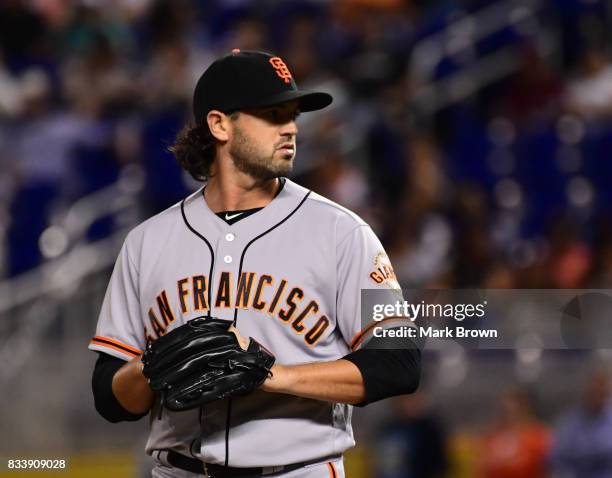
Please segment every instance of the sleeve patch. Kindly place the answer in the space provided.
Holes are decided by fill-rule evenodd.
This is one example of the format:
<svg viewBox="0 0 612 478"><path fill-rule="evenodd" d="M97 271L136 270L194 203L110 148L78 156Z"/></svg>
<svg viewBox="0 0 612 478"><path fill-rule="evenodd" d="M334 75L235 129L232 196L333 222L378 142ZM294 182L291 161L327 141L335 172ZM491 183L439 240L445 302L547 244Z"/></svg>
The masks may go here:
<svg viewBox="0 0 612 478"><path fill-rule="evenodd" d="M390 289L398 290L401 289L393 268L387 255L384 251L379 251L373 259L373 269L369 274L369 279L377 285L384 285Z"/></svg>

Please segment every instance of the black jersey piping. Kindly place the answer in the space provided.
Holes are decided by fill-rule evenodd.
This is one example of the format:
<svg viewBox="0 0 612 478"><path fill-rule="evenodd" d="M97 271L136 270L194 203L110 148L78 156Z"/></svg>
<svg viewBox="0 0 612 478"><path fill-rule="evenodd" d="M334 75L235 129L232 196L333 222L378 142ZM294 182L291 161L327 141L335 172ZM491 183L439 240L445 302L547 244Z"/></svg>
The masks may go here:
<svg viewBox="0 0 612 478"><path fill-rule="evenodd" d="M211 262L209 274L208 279L208 312L207 317L211 319L212 301L212 289L213 273L215 258L213 249L209 241L192 226L189 222L186 216L184 208L185 198L181 203L181 213L185 224L190 231L205 242L208 247L211 257Z"/></svg>
<svg viewBox="0 0 612 478"><path fill-rule="evenodd" d="M253 243L280 226L299 210L308 198L312 191L309 190L297 206L286 216L279 222L248 242L244 248L241 255L238 273L238 281L240 281L245 256L248 249ZM228 466L229 458L229 433L231 421L231 414L232 400L229 399L227 416L226 421L225 446L225 466ZM234 318L233 322L234 326L237 324L238 314L238 309L234 308Z"/></svg>
<svg viewBox="0 0 612 478"><path fill-rule="evenodd" d="M207 316L210 320L211 317L212 303L212 288L213 272L215 259L214 252L211 245L209 241L192 226L189 222L187 218L185 213L184 206L186 199L181 200L181 212L183 220L187 228L194 234L205 242L208 247L211 257L211 262L209 274L208 279L208 311ZM198 416L200 425L202 424L203 408L204 407L200 407ZM160 416L163 408L163 404L160 409Z"/></svg>
<svg viewBox="0 0 612 478"><path fill-rule="evenodd" d="M293 211L292 211L284 218L276 224L257 236L247 243L243 250L241 255L238 273L238 281L240 281L244 260L246 253L248 249L253 243L272 231L281 225L289 219L304 203L309 196L312 191L308 191L307 193ZM237 323L238 308L234 308L234 319L233 321L234 327Z"/></svg>

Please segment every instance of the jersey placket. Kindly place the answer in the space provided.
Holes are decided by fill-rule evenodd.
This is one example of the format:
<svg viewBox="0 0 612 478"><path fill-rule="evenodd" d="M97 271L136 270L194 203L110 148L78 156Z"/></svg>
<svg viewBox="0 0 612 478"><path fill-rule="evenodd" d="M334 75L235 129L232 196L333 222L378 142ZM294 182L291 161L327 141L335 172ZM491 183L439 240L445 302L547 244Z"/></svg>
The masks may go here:
<svg viewBox="0 0 612 478"><path fill-rule="evenodd" d="M244 241L240 241L236 232L232 230L231 226L227 226L221 235L216 245L215 255L217 258L217 265L212 284L213 316L233 321L234 317L235 296L238 285L240 279L239 275L240 259L244 245ZM224 300L223 282L228 282L229 301Z"/></svg>

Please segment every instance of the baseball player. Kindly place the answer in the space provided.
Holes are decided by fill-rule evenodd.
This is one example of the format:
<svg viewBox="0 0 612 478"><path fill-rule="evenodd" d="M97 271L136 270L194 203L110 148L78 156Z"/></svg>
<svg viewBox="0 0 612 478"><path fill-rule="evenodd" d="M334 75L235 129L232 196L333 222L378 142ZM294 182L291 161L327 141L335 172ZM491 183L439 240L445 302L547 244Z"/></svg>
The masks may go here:
<svg viewBox="0 0 612 478"><path fill-rule="evenodd" d="M351 426L352 405L362 406L391 396L413 392L419 384L420 352L409 340L402 349L382 350L361 323L360 296L362 289L399 290L393 270L381 244L369 226L355 214L286 178L291 172L296 152L297 118L300 113L321 109L333 102L330 94L299 90L285 61L268 53L236 50L217 60L200 77L194 92L195 123L180 132L172 149L180 165L195 178L205 182L204 187L172 207L142 223L128 234L116 263L101 310L96 333L88 348L100 353L93 375L93 390L97 411L109 421L136 420L150 413L150 432L145 451L155 459L153 477L344 477L342 453L355 444ZM142 372L141 353L153 341L191 320L203 316L227 320L245 347L252 338L272 352L276 359L271 376L249 395L213 402L197 409L176 412L166 409Z"/></svg>

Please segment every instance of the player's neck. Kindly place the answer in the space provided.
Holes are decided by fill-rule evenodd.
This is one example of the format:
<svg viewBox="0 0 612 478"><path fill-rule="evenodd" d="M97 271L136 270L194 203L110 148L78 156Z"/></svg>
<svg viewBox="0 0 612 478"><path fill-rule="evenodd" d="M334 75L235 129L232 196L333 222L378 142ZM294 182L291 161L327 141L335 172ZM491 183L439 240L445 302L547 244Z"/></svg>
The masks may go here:
<svg viewBox="0 0 612 478"><path fill-rule="evenodd" d="M231 177L224 175L215 175L209 178L205 191L205 199L210 209L214 212L244 210L264 207L270 203L278 190L280 183L278 179L273 179L265 181L257 181L251 178L235 176Z"/></svg>

